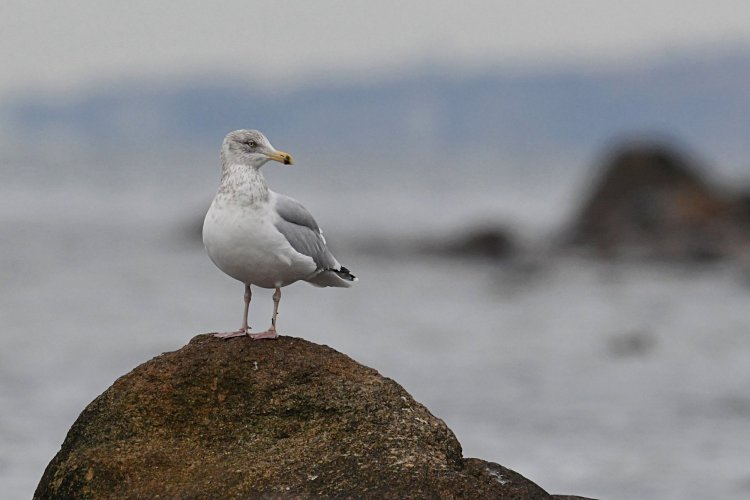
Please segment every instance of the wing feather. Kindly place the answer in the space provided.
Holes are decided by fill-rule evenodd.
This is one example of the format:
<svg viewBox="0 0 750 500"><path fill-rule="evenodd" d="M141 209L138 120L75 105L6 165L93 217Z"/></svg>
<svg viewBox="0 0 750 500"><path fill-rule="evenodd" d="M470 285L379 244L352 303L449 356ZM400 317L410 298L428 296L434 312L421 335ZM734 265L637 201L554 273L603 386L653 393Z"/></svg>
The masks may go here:
<svg viewBox="0 0 750 500"><path fill-rule="evenodd" d="M275 193L275 209L279 217L275 221L274 225L296 251L312 258L319 270L338 270L342 267L327 248L325 239L320 228L312 215L300 202L282 194Z"/></svg>

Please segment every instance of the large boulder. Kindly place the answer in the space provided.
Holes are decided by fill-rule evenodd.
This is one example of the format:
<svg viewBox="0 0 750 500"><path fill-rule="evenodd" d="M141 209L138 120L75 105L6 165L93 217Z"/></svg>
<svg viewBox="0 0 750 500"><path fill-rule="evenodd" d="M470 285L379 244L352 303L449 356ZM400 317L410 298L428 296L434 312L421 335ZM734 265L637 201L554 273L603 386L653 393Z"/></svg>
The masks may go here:
<svg viewBox="0 0 750 500"><path fill-rule="evenodd" d="M602 255L612 257L629 256L686 260L712 260L717 258L742 256L747 251L750 240L750 211L745 197L731 190L721 189L704 178L700 168L686 155L666 144L641 142L626 144L614 151L603 164L601 176L594 184L571 228L569 241L578 246L593 248Z"/></svg>
<svg viewBox="0 0 750 500"><path fill-rule="evenodd" d="M551 498L541 487L496 463L463 458L461 447L451 430L395 382L329 348L295 338L281 337L275 341L252 341L247 338L221 340L202 334L178 351L160 355L120 378L84 410L69 432L60 450L46 469L33 498L39 499L94 498L271 498L339 497L362 498L485 498L540 499Z"/></svg>

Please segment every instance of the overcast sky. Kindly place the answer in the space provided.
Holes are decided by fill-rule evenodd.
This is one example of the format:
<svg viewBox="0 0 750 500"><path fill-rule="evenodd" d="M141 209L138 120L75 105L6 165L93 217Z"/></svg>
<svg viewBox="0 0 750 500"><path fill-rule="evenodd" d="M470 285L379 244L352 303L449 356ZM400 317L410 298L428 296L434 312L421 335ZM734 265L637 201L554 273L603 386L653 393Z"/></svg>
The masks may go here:
<svg viewBox="0 0 750 500"><path fill-rule="evenodd" d="M156 77L199 73L211 69L230 70L263 82L297 82L308 76L333 74L382 75L395 68L433 64L445 67L472 68L505 64L527 65L575 63L595 64L655 55L669 49L750 46L750 4L747 0L679 1L640 0L476 1L322 1L300 0L257 2L245 0L209 1L171 1L133 0L112 2L100 0L52 1L4 0L0 1L0 97L19 90L70 91L82 85L127 77Z"/></svg>

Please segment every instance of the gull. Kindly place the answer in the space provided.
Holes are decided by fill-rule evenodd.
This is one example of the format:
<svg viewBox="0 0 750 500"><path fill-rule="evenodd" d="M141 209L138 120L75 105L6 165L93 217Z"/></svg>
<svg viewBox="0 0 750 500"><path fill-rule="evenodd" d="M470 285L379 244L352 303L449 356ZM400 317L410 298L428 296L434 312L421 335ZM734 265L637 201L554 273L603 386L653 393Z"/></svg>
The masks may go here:
<svg viewBox="0 0 750 500"><path fill-rule="evenodd" d="M328 248L321 229L311 214L301 203L290 197L270 190L260 170L270 159L289 166L295 162L290 154L275 149L261 131L244 129L231 132L224 139L221 150L222 177L218 191L206 215L203 226L203 241L209 257L221 271L245 284L243 319L238 331L214 334L220 338L247 336L253 339L277 339L276 322L281 295L281 288L301 280L319 287L349 287L357 278L337 261ZM260 333L251 333L248 324L248 311L251 298L251 285L275 290L273 295L274 309L269 329Z"/></svg>

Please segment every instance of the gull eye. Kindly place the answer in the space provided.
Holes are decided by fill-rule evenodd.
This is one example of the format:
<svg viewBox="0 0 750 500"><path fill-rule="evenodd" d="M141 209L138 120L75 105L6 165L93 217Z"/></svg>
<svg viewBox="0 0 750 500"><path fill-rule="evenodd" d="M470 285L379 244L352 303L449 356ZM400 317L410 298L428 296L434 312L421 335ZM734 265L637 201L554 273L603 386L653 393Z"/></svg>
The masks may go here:
<svg viewBox="0 0 750 500"><path fill-rule="evenodd" d="M256 141L252 140L251 140L247 142L247 145L252 148L256 148L258 144L257 143Z"/></svg>

